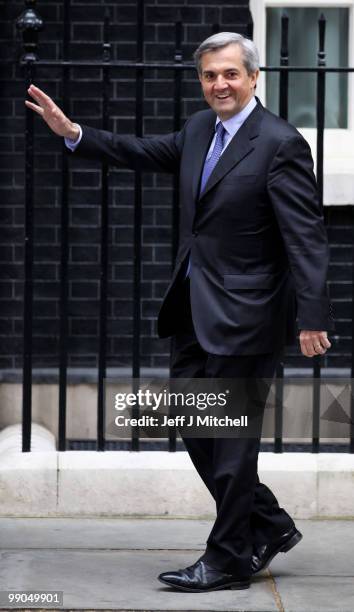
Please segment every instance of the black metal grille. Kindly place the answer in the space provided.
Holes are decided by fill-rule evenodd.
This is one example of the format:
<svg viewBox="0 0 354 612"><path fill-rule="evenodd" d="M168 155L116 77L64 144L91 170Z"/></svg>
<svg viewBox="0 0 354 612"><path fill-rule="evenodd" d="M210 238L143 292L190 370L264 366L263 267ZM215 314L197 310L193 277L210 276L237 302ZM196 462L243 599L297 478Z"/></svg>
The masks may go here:
<svg viewBox="0 0 354 612"><path fill-rule="evenodd" d="M36 12L29 7L17 22L23 34L24 52L21 61L24 71L24 87L35 81L42 69L54 68L62 70L63 111L67 113L70 97L70 70L84 71L95 67L103 70L102 113L101 125L104 130L108 128L108 109L111 73L129 68L135 75L136 90L135 125L135 134L140 137L143 133L143 102L144 80L150 71L172 71L174 78L174 97L173 126L176 131L181 127L182 78L184 74L194 71L194 66L189 62L183 62L181 49L182 29L181 20L175 24L175 45L174 62L144 61L143 53L144 35L144 2L140 0L137 4L137 56L135 61L112 60L109 38L109 12L105 14L101 61L71 60L68 53L69 45L69 2L64 2L64 19L63 60L42 60L36 56L38 32L41 28L41 21ZM23 358L23 451L30 451L31 440L32 334L33 275L34 215L34 124L32 111L26 110L25 154L25 265ZM322 15L319 21L319 46L316 66L289 67L288 50L288 18L284 14L282 22L280 65L263 67L262 71L272 71L280 73L279 102L279 115L286 119L288 114L288 76L290 72L311 72L317 74L317 177L320 202L323 203L323 159L324 115L326 92L326 75L330 72L353 72L354 68L327 67L325 51L325 19ZM59 365L59 411L58 444L59 450L65 450L68 445L66 430L66 406L68 349L68 161L63 149L61 199L60 314ZM97 425L97 451L107 448L104 437L104 380L106 376L107 316L107 283L109 215L108 201L109 171L108 166L102 166L100 292ZM141 367L141 330L142 180L141 173L135 172L135 187L133 305L132 377L139 379ZM311 452L320 452L319 426L320 404L319 382L321 377L321 358L313 358L313 430ZM278 385L273 450L280 453L287 448L283 443L282 401L284 372L282 363L277 372ZM178 188L176 180L174 184L171 249L173 262L176 255L178 239ZM354 376L354 325L352 319L351 330L351 380ZM350 452L354 452L354 402L352 398ZM139 450L139 431L135 428L129 448ZM169 450L177 450L175 434L172 430L169 442ZM252 37L252 22L247 25L248 36ZM211 28L211 32L219 31L219 26L215 23Z"/></svg>

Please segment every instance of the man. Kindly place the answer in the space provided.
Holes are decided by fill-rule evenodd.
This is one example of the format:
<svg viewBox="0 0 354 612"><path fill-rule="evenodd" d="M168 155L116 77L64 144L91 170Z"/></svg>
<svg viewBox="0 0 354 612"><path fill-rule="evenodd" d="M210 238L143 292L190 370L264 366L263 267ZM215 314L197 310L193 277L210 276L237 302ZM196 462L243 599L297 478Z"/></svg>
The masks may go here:
<svg viewBox="0 0 354 612"><path fill-rule="evenodd" d="M213 35L201 44L195 54L199 78L209 109L193 114L179 133L149 138L117 135L72 123L45 94L32 85L28 91L37 104L27 101L27 106L39 113L55 133L65 137L68 146L78 155L125 167L155 171L180 172L180 242L175 270L159 314L158 329L161 337L172 336L171 376L186 378L272 378L293 321L296 294L297 320L302 353L308 357L325 353L330 346L326 332L333 327L326 290L328 247L317 192L309 146L294 127L267 111L254 95L259 71L258 53L253 43L238 34L224 32ZM193 463L216 501L217 517L208 539L205 552L195 564L183 570L165 572L158 577L164 583L184 591L206 591L227 588L248 588L251 574L265 568L276 554L290 550L302 537L291 518L278 504L273 494L257 477L258 439L185 438L185 443Z"/></svg>

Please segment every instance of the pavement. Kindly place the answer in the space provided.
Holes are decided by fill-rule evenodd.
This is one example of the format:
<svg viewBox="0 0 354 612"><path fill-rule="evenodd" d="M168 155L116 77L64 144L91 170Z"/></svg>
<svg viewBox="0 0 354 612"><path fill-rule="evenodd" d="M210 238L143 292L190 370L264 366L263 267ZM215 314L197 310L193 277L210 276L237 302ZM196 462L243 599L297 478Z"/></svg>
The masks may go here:
<svg viewBox="0 0 354 612"><path fill-rule="evenodd" d="M101 610L163 612L225 611L232 612L354 612L354 525L352 521L296 521L304 536L303 540L292 550L275 558L269 569L254 578L250 589L242 591L228 590L206 593L186 593L172 590L157 581L156 577L160 572L184 567L194 562L200 555L212 523L208 520L105 518L40 518L0 518L0 591L63 591L63 605L54 609L73 610ZM28 610L30 606L17 604L17 609ZM2 603L1 609L11 610L8 604ZM0 599L3 603L5 595L0 592Z"/></svg>

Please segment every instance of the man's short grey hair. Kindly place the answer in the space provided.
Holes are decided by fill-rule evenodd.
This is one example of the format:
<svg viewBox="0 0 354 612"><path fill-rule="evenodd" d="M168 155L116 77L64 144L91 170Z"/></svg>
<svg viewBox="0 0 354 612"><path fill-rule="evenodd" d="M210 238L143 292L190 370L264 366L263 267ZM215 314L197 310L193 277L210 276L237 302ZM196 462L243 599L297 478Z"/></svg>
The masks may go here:
<svg viewBox="0 0 354 612"><path fill-rule="evenodd" d="M243 64L248 74L253 74L259 67L259 56L257 48L253 41L237 33L227 32L220 32L209 37L201 43L193 55L196 65L198 73L201 74L201 59L204 54L227 46L231 44L237 44L241 47L243 56Z"/></svg>

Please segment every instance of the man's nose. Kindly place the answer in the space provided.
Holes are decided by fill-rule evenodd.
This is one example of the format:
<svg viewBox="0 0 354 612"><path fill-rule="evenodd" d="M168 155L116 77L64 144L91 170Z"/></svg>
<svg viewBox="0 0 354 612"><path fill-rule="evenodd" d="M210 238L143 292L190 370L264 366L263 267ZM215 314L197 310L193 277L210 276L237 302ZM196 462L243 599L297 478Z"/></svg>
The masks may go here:
<svg viewBox="0 0 354 612"><path fill-rule="evenodd" d="M226 86L227 88L227 82L223 76L224 75L218 75L216 78L215 83L215 87L218 89L225 89Z"/></svg>

